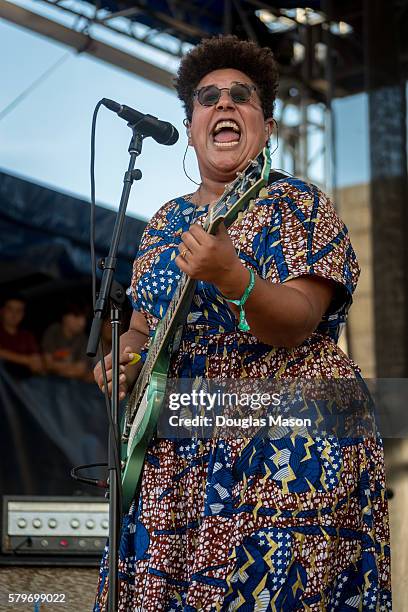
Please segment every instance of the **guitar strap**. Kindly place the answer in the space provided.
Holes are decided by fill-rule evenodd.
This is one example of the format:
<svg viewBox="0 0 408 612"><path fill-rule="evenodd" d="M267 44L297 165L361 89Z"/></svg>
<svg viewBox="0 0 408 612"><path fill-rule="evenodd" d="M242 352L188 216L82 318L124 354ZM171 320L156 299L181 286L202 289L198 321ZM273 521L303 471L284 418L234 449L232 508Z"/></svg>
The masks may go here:
<svg viewBox="0 0 408 612"><path fill-rule="evenodd" d="M272 169L270 172L268 180L268 185L269 185L283 178L288 178L286 177L288 176L283 173Z"/></svg>

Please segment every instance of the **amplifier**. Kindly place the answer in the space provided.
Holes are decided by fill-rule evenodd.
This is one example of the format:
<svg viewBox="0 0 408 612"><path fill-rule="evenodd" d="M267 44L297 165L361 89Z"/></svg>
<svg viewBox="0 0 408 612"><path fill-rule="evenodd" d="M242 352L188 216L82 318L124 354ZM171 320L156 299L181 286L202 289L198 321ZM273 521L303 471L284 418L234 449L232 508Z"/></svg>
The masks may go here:
<svg viewBox="0 0 408 612"><path fill-rule="evenodd" d="M3 511L1 549L3 555L26 556L75 556L100 557L105 545L109 527L109 504L104 498L88 497L75 498L71 497L59 497L3 496Z"/></svg>

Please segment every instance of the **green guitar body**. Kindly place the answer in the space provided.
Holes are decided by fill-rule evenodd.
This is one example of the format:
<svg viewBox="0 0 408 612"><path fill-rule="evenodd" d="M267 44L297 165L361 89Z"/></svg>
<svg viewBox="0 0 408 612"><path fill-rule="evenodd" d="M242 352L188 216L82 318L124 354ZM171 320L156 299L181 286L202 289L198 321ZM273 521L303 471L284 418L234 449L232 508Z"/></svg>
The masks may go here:
<svg viewBox="0 0 408 612"><path fill-rule="evenodd" d="M122 461L124 465L122 472L122 499L123 513L128 511L134 498L136 488L142 473L147 448L154 434L166 391L167 375L171 358L163 353L159 358L155 367L151 375L150 382L144 398L146 405L142 419L134 438L127 444L122 444Z"/></svg>

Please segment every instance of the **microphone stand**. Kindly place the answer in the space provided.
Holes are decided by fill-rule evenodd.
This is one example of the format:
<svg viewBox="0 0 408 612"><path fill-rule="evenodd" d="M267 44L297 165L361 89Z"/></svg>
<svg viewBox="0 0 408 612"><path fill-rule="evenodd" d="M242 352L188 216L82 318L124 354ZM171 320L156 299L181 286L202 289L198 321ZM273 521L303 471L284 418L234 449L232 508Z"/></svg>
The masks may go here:
<svg viewBox="0 0 408 612"><path fill-rule="evenodd" d="M120 305L124 300L124 290L114 279L114 274L116 267L118 250L130 192L134 180L139 180L143 177L141 171L135 168L136 159L141 153L144 136L137 130L137 124L127 124L132 130L132 136L128 149L130 156L128 168L124 175L124 183L118 212L116 218L108 257L102 263L103 273L99 292L94 309L94 314L87 347L87 356L95 356L99 342L103 318L109 302L111 306L112 346L112 384L111 407L112 421L109 428L108 453L109 488L109 559L108 612L116 612L118 605L118 560L120 521L122 512L120 505L121 499L121 473L116 471L120 468L119 396L119 354ZM119 465L115 466L115 454L119 459Z"/></svg>

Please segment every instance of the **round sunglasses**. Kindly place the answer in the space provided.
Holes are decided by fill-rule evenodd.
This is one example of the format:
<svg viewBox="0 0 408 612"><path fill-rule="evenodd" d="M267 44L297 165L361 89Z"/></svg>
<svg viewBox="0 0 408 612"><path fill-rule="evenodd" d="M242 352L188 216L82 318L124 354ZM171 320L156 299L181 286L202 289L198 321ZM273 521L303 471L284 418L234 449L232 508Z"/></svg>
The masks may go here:
<svg viewBox="0 0 408 612"><path fill-rule="evenodd" d="M192 96L197 99L200 104L204 106L212 106L218 103L220 99L222 91L228 91L230 97L234 103L242 104L243 103L248 102L252 94L256 89L255 85L251 85L242 83L237 83L228 88L226 87L220 88L215 85L208 85L194 91Z"/></svg>

